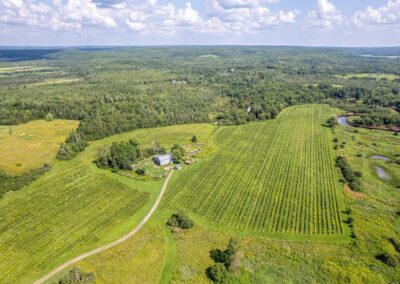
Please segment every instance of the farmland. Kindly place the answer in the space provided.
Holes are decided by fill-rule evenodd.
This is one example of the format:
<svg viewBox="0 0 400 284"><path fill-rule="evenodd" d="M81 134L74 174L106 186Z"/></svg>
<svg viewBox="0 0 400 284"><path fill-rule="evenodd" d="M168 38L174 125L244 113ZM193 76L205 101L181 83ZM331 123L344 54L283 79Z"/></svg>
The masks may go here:
<svg viewBox="0 0 400 284"><path fill-rule="evenodd" d="M47 121L43 120L38 120L24 124L8 126L0 125L0 169L5 171L9 174L19 174L31 169L34 169L52 161L59 148L60 143L64 142L70 131L78 127L78 121L62 120Z"/></svg>
<svg viewBox="0 0 400 284"><path fill-rule="evenodd" d="M208 218L215 222L236 228L278 233L318 235L339 235L344 233L341 212L344 208L338 173L334 165L335 156L333 151L332 134L330 130L322 125L330 115L329 107L318 105L287 108L275 121L236 127L225 127L216 134L216 140L219 150L215 157L173 182L165 203L166 207L183 209Z"/></svg>
<svg viewBox="0 0 400 284"><path fill-rule="evenodd" d="M114 141L121 141L129 139L136 139L146 146L150 146L153 141L157 141L161 145L169 146L175 142L191 144L190 139L195 132L200 141L209 142L215 127L209 124L196 124L153 129L146 129L121 134L93 142L83 153L72 160L63 162L59 161L54 163L52 170L19 192L9 192L0 201L0 214L1 218L0 233L0 255L3 260L0 264L0 282L8 283L12 282L27 283L31 282L51 269L74 256L116 239L129 230L146 214L157 196L163 181L141 182L99 169L93 164L99 147L110 144Z"/></svg>

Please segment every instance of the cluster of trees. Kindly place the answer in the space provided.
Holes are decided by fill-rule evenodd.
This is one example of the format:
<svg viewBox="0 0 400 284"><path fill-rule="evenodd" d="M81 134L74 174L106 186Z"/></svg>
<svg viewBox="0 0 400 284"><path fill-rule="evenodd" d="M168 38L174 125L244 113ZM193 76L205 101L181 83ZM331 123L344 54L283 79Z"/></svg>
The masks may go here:
<svg viewBox="0 0 400 284"><path fill-rule="evenodd" d="M29 184L51 169L51 167L49 164L45 164L37 169L33 169L20 175L12 176L8 175L3 171L0 170L0 199L6 192L11 191L17 191Z"/></svg>
<svg viewBox="0 0 400 284"><path fill-rule="evenodd" d="M231 238L228 243L226 249L222 251L219 249L215 249L210 251L210 257L214 260L215 264L207 268L206 273L209 279L216 283L224 283L227 279L235 257L238 252L240 248L240 241L235 238Z"/></svg>
<svg viewBox="0 0 400 284"><path fill-rule="evenodd" d="M134 140L130 140L127 142L113 142L110 147L101 148L98 153L98 157L95 163L100 167L107 167L115 169L115 170L120 169L131 169L132 165L141 159L141 155L140 144Z"/></svg>
<svg viewBox="0 0 400 284"><path fill-rule="evenodd" d="M168 219L167 224L170 227L174 228L189 229L193 227L194 225L193 221L185 214L181 212L177 212L179 213L172 214L170 218Z"/></svg>
<svg viewBox="0 0 400 284"><path fill-rule="evenodd" d="M378 112L364 114L358 118L353 119L350 123L354 126L370 126L368 127L375 126L384 126L389 127L391 126L400 127L400 114L396 113L390 113L382 112L378 111Z"/></svg>
<svg viewBox="0 0 400 284"><path fill-rule="evenodd" d="M354 191L358 192L362 190L362 186L360 181L361 173L356 171L353 171L348 162L346 158L342 156L338 156L336 160L336 164L340 169L343 176L345 180L348 184L350 188Z"/></svg>
<svg viewBox="0 0 400 284"><path fill-rule="evenodd" d="M84 271L79 268L73 268L73 269L69 271L58 279L56 283L61 284L75 284L79 283L84 284L90 284L95 283L95 277L94 273L90 272L90 273Z"/></svg>
<svg viewBox="0 0 400 284"><path fill-rule="evenodd" d="M66 140L65 143L62 143L58 152L56 156L59 160L67 160L71 159L77 155L78 153L83 151L88 145L88 143L83 136L80 131L73 130L69 135Z"/></svg>
<svg viewBox="0 0 400 284"><path fill-rule="evenodd" d="M336 118L335 117L331 117L326 121L326 125L331 128L332 128L336 127L338 123Z"/></svg>
<svg viewBox="0 0 400 284"><path fill-rule="evenodd" d="M183 145L178 144L174 144L171 149L171 154L174 162L178 162L182 161L185 156L185 149L181 146Z"/></svg>

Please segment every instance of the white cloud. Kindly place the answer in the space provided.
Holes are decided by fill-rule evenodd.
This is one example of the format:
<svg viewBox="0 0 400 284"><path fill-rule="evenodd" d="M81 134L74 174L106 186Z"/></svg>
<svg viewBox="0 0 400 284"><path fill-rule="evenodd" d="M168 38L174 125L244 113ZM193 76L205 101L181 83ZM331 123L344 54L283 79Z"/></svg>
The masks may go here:
<svg viewBox="0 0 400 284"><path fill-rule="evenodd" d="M60 0L56 0L51 4L47 4L37 1L32 1L24 2L20 0L0 0L0 4L4 9L0 8L0 23L23 25L42 28L49 28L55 30L65 29L70 30L79 30L85 26L90 26L108 28L118 27L118 25L110 15L110 10L97 8L96 4L88 0L70 0L64 5Z"/></svg>
<svg viewBox="0 0 400 284"><path fill-rule="evenodd" d="M262 2L271 3L275 3L279 1L277 0L267 0L261 1L263 0L219 0L218 2L220 6L226 9L246 8L257 7L261 6Z"/></svg>
<svg viewBox="0 0 400 284"><path fill-rule="evenodd" d="M305 23L307 27L325 30L331 30L334 26L343 23L343 18L341 14L332 3L327 0L318 0L317 9L313 10L308 13L306 18Z"/></svg>
<svg viewBox="0 0 400 284"><path fill-rule="evenodd" d="M208 14L209 18L218 20L224 27L228 31L236 33L249 33L274 28L284 24L295 23L295 20L297 13L296 11L289 11L285 12L283 11L273 12L261 3L266 2L272 3L277 1L240 0L211 0L209 3Z"/></svg>
<svg viewBox="0 0 400 284"><path fill-rule="evenodd" d="M374 29L378 28L383 29L394 29L400 30L400 0L389 0L386 5L378 8L367 7L366 10L356 12L353 17L353 23L357 26L361 28Z"/></svg>
<svg viewBox="0 0 400 284"><path fill-rule="evenodd" d="M239 34L244 33L251 33L273 28L286 24L295 23L297 11L281 11L273 12L266 5L280 1L278 0L208 0L208 10L207 15L203 16L193 8L189 1L182 8L169 3L159 3L155 0L53 0L49 3L42 0L0 0L0 23L6 24L23 25L45 29L62 30L80 30L91 27L102 29L116 28L127 29L137 33L150 34L168 34L183 31L188 31L198 33L212 33L216 34L229 33Z"/></svg>

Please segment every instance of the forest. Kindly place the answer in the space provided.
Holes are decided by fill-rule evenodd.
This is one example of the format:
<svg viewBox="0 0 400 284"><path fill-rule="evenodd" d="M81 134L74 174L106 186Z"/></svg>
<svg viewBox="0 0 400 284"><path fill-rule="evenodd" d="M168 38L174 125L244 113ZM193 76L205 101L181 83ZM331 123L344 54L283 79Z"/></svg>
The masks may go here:
<svg viewBox="0 0 400 284"><path fill-rule="evenodd" d="M57 119L71 119L80 121L79 129L73 135L79 139L68 139L58 155L62 160L72 157L85 146L85 141L100 139L114 134L137 129L178 124L213 122L223 125L235 125L253 121L273 119L286 107L298 104L315 103L325 103L360 115L356 125L400 126L400 60L391 58L375 58L358 56L372 50L328 48L280 47L116 47L112 48L83 48L28 50L0 50L0 124L11 125L43 118L50 113ZM385 77L373 77L377 74L391 74ZM357 76L366 73L371 76ZM378 49L374 54L380 54Z"/></svg>

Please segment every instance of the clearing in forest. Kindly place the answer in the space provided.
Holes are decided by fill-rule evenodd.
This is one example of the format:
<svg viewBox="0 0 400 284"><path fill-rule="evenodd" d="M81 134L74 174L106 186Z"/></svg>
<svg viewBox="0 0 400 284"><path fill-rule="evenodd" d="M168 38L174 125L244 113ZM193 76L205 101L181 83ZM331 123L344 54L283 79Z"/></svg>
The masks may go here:
<svg viewBox="0 0 400 284"><path fill-rule="evenodd" d="M20 174L28 170L40 167L44 164L50 162L54 157L59 149L60 143L64 142L70 132L78 127L78 121L64 120L55 120L51 121L39 120L35 120L24 124L7 126L8 125L0 125L0 170L4 170L7 174Z"/></svg>
<svg viewBox="0 0 400 284"><path fill-rule="evenodd" d="M221 128L216 135L216 143L219 150L215 156L182 174L172 182L163 205L173 209L181 209L205 217L214 222L235 228L274 233L318 235L335 235L342 234L344 229L341 219L341 212L344 208L342 187L339 182L339 177L335 164L335 155L333 147L331 130L323 125L332 113L328 106L320 105L305 105L286 108L275 120L247 125Z"/></svg>

